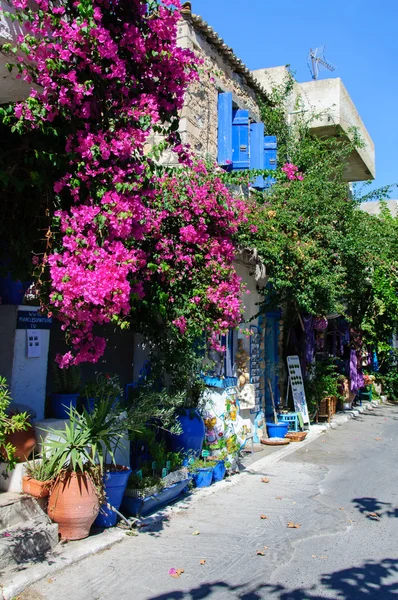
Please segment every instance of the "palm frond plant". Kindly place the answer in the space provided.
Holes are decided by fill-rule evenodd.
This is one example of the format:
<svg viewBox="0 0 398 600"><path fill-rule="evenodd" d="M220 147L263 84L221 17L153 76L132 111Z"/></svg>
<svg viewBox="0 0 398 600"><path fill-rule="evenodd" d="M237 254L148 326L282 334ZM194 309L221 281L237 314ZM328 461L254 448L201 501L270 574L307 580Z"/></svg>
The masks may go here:
<svg viewBox="0 0 398 600"><path fill-rule="evenodd" d="M65 423L64 431L49 429L52 439L45 441L44 450L56 475L56 479L49 498L48 513L51 519L58 524L61 537L65 539L81 539L88 536L91 527L97 516L104 497L103 473L104 465L104 449L112 451L112 442L115 438L115 426L120 432L120 426L110 415L110 401L100 401L95 412L91 416L85 411L80 415L73 406L68 409L69 421Z"/></svg>
<svg viewBox="0 0 398 600"><path fill-rule="evenodd" d="M49 495L55 475L54 466L51 460L44 454L41 458L35 457L25 465L25 475L22 479L22 491L37 498L43 498Z"/></svg>
<svg viewBox="0 0 398 600"><path fill-rule="evenodd" d="M74 407L69 409L69 420L62 431L51 429L47 430L53 438L45 442L45 451L57 476L50 498L48 512L51 518L58 523L61 534L65 539L80 539L88 535L91 525L97 517L100 508L106 501L106 481L111 470L127 469L116 465L115 452L126 436L126 424L121 410L112 408L113 399L100 398L92 413L85 410L80 415ZM83 501L86 502L87 517L83 527L79 526ZM67 505L68 514L65 518L65 504ZM131 471L128 469L126 482Z"/></svg>
<svg viewBox="0 0 398 600"><path fill-rule="evenodd" d="M52 480L55 474L54 466L51 460L44 454L42 457L35 457L30 461L26 463L25 467L25 471L27 476L38 481L44 482Z"/></svg>

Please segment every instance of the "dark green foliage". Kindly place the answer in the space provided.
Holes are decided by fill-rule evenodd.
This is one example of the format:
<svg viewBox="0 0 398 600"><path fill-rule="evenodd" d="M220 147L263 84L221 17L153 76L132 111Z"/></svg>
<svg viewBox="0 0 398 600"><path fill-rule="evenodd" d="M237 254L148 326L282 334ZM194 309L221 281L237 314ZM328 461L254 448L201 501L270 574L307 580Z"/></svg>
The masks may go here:
<svg viewBox="0 0 398 600"><path fill-rule="evenodd" d="M320 401L324 398L330 396L338 396L338 378L339 376L333 361L329 360L325 361L318 361L312 365L308 377L305 382L305 391L309 414L314 415L318 409Z"/></svg>
<svg viewBox="0 0 398 600"><path fill-rule="evenodd" d="M81 381L80 368L78 367L72 366L68 368L64 368L62 369L55 365L54 366L53 381L52 392L56 394L76 394L79 392L81 385Z"/></svg>
<svg viewBox="0 0 398 600"><path fill-rule="evenodd" d="M378 379L382 384L383 393L391 400L398 401L398 349L391 349L386 356L384 361L380 368L380 372L378 375Z"/></svg>

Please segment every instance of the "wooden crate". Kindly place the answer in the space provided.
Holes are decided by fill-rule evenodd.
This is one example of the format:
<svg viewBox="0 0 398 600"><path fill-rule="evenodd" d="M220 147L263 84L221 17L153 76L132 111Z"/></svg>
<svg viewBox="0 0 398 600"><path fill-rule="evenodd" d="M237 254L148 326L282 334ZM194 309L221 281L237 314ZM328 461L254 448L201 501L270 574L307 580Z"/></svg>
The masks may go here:
<svg viewBox="0 0 398 600"><path fill-rule="evenodd" d="M330 422L332 417L337 411L337 396L329 396L331 397L326 397L322 399L319 405L316 416L316 421L317 423L319 418L326 418Z"/></svg>

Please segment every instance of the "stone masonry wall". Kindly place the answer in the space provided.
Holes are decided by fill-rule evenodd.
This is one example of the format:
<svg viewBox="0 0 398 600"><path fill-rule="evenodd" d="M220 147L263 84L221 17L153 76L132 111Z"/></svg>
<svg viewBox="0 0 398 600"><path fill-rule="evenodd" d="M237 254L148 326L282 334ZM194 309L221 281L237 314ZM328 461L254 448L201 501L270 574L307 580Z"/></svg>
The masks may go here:
<svg viewBox="0 0 398 600"><path fill-rule="evenodd" d="M217 156L218 116L217 114L218 92L232 92L234 105L239 108L247 109L254 120L260 120L259 108L257 104L255 91L247 84L243 76L235 72L215 47L208 42L203 34L198 31L189 20L181 20L178 29L178 43L181 47L193 49L204 61L201 70L200 81L193 83L187 92L184 106L181 113L180 131L183 143L189 143L196 154L204 158L216 160Z"/></svg>

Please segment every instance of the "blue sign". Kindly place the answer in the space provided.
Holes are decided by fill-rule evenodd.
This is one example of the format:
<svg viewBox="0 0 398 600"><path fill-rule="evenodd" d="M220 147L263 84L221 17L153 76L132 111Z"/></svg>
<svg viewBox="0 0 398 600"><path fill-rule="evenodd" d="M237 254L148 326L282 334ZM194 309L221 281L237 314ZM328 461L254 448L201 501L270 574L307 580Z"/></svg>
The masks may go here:
<svg viewBox="0 0 398 600"><path fill-rule="evenodd" d="M52 319L41 313L36 311L17 311L17 322L16 329L40 329L44 330L46 329L50 329L52 323Z"/></svg>

